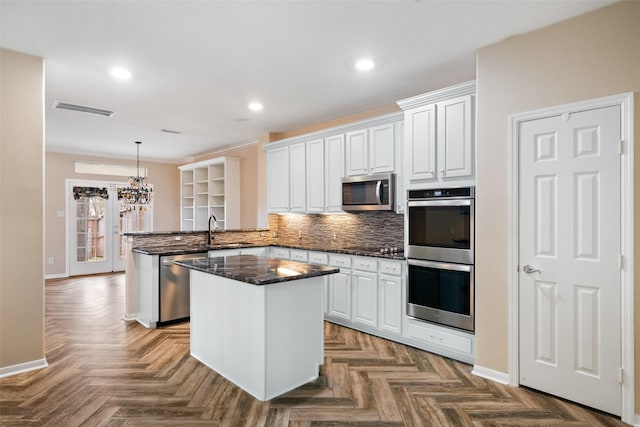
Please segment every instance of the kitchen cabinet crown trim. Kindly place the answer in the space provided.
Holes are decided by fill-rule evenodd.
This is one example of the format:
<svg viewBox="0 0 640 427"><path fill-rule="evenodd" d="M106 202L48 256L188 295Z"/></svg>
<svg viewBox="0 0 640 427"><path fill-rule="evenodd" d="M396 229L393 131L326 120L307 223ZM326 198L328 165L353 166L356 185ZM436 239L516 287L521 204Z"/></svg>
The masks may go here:
<svg viewBox="0 0 640 427"><path fill-rule="evenodd" d="M402 111L391 113L376 117L330 128L289 138L284 139L263 145L264 150L272 149L280 146L289 145L298 142L305 142L311 140L333 136L337 134L341 134L381 125L395 122L403 119L404 115Z"/></svg>
<svg viewBox="0 0 640 427"><path fill-rule="evenodd" d="M460 96L471 94L475 94L476 90L476 80L469 81L423 94L397 101L398 106L403 110L409 109L425 105L439 102Z"/></svg>

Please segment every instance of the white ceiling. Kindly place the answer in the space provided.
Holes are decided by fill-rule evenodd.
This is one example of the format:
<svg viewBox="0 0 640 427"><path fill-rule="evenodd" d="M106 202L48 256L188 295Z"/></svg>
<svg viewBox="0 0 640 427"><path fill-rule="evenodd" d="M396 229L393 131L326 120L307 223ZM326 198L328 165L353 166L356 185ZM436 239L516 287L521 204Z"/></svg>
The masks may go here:
<svg viewBox="0 0 640 427"><path fill-rule="evenodd" d="M142 140L141 159L181 163L193 155L226 146L247 143L268 132L285 131L391 104L397 100L475 78L475 53L478 48L603 6L614 1L505 1L407 1L124 1L104 0L82 1L0 1L0 42L3 47L45 57L45 78L46 150L127 158L135 157L135 140ZM56 100L115 110L117 114L109 118L51 108ZM356 58L371 56L378 66L366 74L353 69ZM116 81L108 72L116 65L130 69L134 77L128 81ZM253 114L246 106L252 99L264 102L264 111ZM160 132L162 128L182 131L179 136Z"/></svg>

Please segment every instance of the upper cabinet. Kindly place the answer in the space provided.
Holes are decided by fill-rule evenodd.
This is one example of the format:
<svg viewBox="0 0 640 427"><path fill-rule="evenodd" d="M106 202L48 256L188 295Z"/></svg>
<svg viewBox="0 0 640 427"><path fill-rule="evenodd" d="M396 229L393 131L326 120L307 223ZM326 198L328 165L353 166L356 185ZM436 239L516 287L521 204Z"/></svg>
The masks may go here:
<svg viewBox="0 0 640 427"><path fill-rule="evenodd" d="M474 185L475 143L474 113L475 97L475 82L469 82L426 94L403 100L398 102L405 114L404 143L404 182L407 189L446 186L455 186Z"/></svg>
<svg viewBox="0 0 640 427"><path fill-rule="evenodd" d="M267 169L268 210L270 213L289 212L289 146L281 146L276 148L271 149L266 151Z"/></svg>
<svg viewBox="0 0 640 427"><path fill-rule="evenodd" d="M400 172L400 146L402 131L402 112L388 115L277 142L265 146L267 161L268 212L272 213L301 212L309 213L340 212L342 204L342 178L348 176ZM395 182L401 181L399 176Z"/></svg>
<svg viewBox="0 0 640 427"><path fill-rule="evenodd" d="M230 157L223 157L187 165L179 166L181 183L181 231L208 230L208 220L211 215L215 216L219 228L226 229L235 229L240 228L240 166L239 159Z"/></svg>
<svg viewBox="0 0 640 427"><path fill-rule="evenodd" d="M346 176L352 176L365 175L395 171L395 135L393 122L365 129L362 129L346 133Z"/></svg>

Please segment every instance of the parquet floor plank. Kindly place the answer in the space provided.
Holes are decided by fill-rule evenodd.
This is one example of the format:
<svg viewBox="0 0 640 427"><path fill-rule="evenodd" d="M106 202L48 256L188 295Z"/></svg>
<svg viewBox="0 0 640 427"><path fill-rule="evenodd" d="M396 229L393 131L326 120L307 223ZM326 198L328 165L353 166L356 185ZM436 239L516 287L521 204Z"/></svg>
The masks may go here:
<svg viewBox="0 0 640 427"><path fill-rule="evenodd" d="M108 274L49 281L45 287L46 356L49 368L0 379L0 426L102 426L106 427L147 426L253 426L300 427L363 426L369 427L398 426L624 426L618 418L528 389L505 386L473 375L469 365L333 324L325 322L325 360L318 379L268 402L260 402L189 355L189 322L153 330L121 319L124 302L124 274Z"/></svg>

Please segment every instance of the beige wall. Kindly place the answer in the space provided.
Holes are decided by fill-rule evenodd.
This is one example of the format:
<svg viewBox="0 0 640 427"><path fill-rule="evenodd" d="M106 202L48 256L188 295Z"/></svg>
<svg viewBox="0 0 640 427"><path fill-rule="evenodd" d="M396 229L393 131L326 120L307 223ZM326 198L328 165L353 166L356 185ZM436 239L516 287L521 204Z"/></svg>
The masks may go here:
<svg viewBox="0 0 640 427"><path fill-rule="evenodd" d="M81 179L101 181L126 182L128 177L86 174L77 174L74 170L74 161L78 160L105 164L136 165L136 159L117 159L50 152L46 152L45 159L45 250L44 259L54 258L54 264L45 263L45 275L62 275L66 274L67 254L65 246L66 232L66 218L57 216L57 211L65 211L66 204L65 195L65 179ZM154 189L153 202L153 231L166 231L179 230L180 201L179 184L179 171L177 165L171 164L141 161L141 165L147 167L149 180Z"/></svg>
<svg viewBox="0 0 640 427"><path fill-rule="evenodd" d="M627 92L636 92L635 123L635 143L640 142L640 107L637 103L640 84L640 2L621 2L538 31L515 37L479 50L477 68L477 196L476 219L476 310L477 314L476 349L476 363L480 366L508 373L508 279L507 275L508 237L508 118L510 114ZM640 222L636 213L635 226L635 254L636 276L640 273L640 252L639 248ZM636 350L636 408L640 407L640 358ZM640 345L640 323L637 315L635 320L636 348ZM635 286L636 306L640 309L640 290ZM640 165L640 150L635 149L636 171ZM640 189L640 174L635 173L635 189ZM636 196L635 203L636 212L640 212L640 197Z"/></svg>
<svg viewBox="0 0 640 427"><path fill-rule="evenodd" d="M43 112L44 94L43 59L4 49L0 49L0 276L0 368L43 359L44 355L43 213L44 116Z"/></svg>

